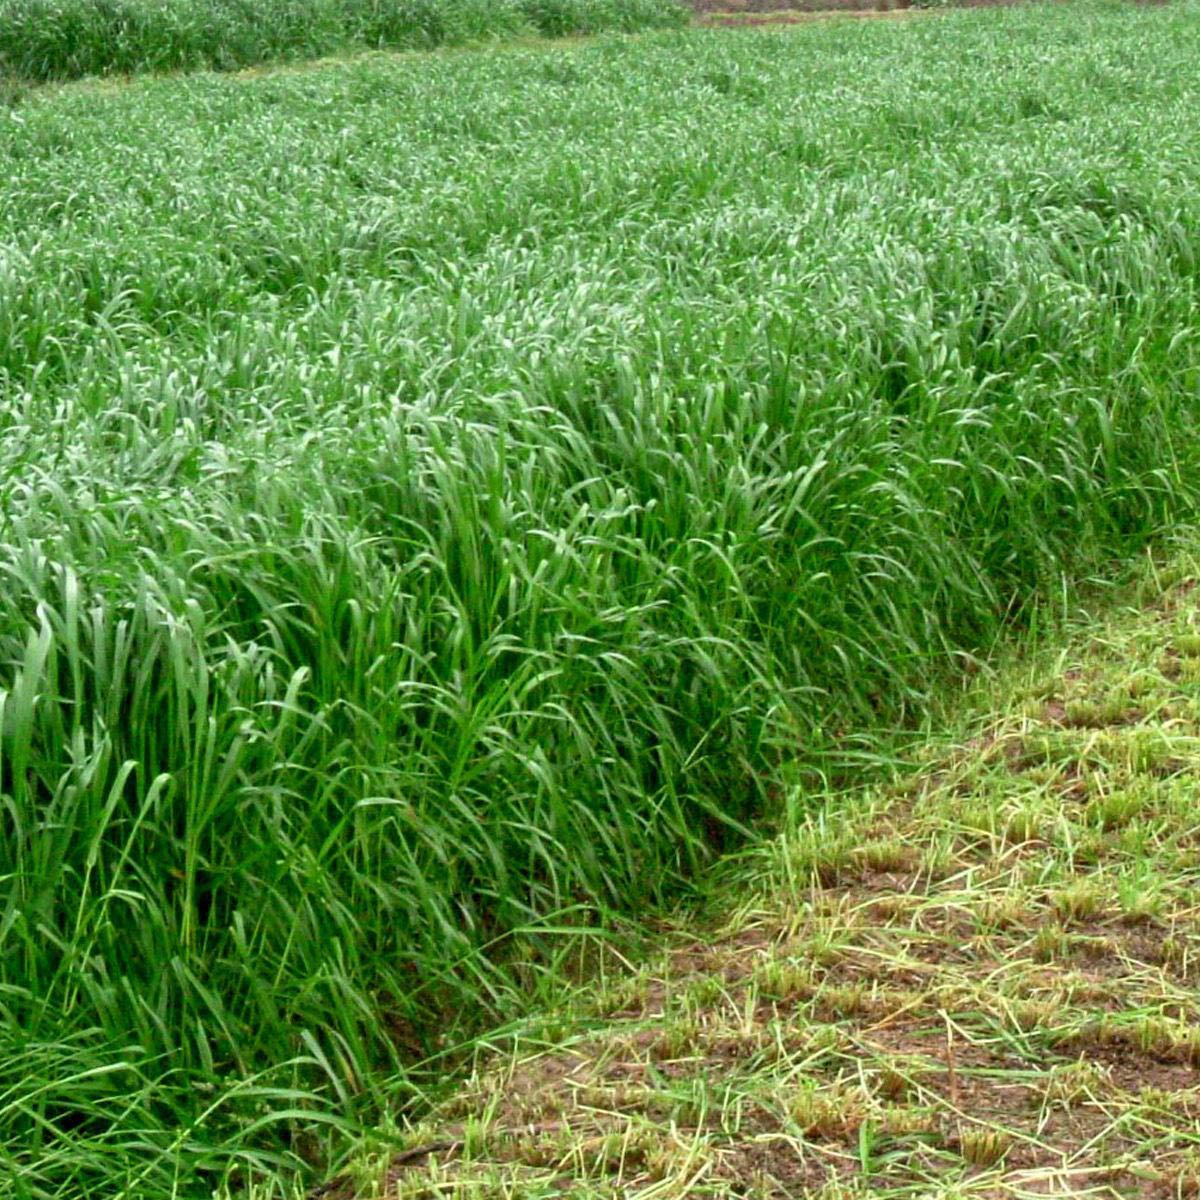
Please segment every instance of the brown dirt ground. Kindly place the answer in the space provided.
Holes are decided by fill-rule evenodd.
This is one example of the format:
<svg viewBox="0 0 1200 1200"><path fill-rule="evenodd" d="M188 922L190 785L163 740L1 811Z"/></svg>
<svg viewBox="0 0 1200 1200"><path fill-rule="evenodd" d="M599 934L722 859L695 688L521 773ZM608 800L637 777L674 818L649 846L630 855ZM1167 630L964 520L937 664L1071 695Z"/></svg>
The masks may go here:
<svg viewBox="0 0 1200 1200"><path fill-rule="evenodd" d="M721 22L747 14L773 14L818 15L833 13L873 14L908 10L913 8L913 0L692 0L693 7L703 20ZM974 7L1010 5L1020 0L957 0L957 5Z"/></svg>
<svg viewBox="0 0 1200 1200"><path fill-rule="evenodd" d="M790 24L837 14L862 18L934 12L935 8L926 8L909 0L690 0L701 24L718 26L741 27L774 24ZM948 0L951 7L1011 7L1029 0ZM1135 4L1156 6L1166 4L1171 0L1131 0Z"/></svg>

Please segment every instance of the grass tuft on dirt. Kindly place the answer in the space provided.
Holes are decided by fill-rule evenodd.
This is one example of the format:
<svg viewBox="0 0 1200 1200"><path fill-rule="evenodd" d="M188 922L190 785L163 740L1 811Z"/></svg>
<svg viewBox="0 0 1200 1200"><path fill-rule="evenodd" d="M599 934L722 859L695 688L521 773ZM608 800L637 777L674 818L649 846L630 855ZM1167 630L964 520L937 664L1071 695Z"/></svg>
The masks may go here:
<svg viewBox="0 0 1200 1200"><path fill-rule="evenodd" d="M1188 555L1165 573L1150 571L1130 604L976 692L966 735L952 744L932 743L887 785L828 797L824 807L726 868L709 913L674 922L653 965L604 985L598 994L506 1048L482 1052L471 1080L423 1124L405 1132L406 1151L360 1154L353 1174L329 1185L326 1197L401 1200L438 1197L839 1197L1092 1195L1162 1197L1195 1195L1200 1163L1200 804L1200 560Z"/></svg>

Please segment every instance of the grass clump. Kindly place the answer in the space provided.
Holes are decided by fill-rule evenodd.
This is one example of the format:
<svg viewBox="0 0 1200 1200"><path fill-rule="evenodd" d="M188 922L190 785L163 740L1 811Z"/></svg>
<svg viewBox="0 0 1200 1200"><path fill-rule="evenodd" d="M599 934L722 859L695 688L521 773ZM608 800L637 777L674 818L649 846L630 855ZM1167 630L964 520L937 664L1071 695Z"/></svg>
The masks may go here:
<svg viewBox="0 0 1200 1200"><path fill-rule="evenodd" d="M561 48L365 61L251 78L200 76L38 94L0 126L0 487L0 1098L0 1174L20 1196L207 1194L250 1181L262 1189L329 1156L342 1133L423 1097L466 1037L614 951L596 926L671 897L771 804L779 810L782 766L834 783L892 753L894 731L923 722L945 681L1054 595L1196 511L1200 121L1186 121L1198 33L1189 11L1063 8L741 38L689 30ZM1124 723L1102 733L1058 721L1013 756L1033 774L994 811L1035 816L1012 830L971 808L972 853L1063 841L1082 765L1170 783L1181 748ZM816 818L793 836L789 896L912 871L930 889L966 870L956 834L910 842L901 818L866 835ZM854 1018L885 1019L878 995L854 980L777 980L782 995ZM1159 831L1151 805L1110 830L1083 804L1088 854L1141 860ZM846 930L836 914L805 935L822 970L851 969ZM1014 125L1017 97L1034 82L1072 117ZM1080 83L1100 69L1137 75L1138 103ZM680 1017L665 1063L699 1054L706 1028ZM1090 926L1047 963L1086 964ZM1036 906L1076 894L1066 878L1043 880ZM858 83L833 84L850 45ZM1022 917L1004 892L995 928ZM1117 918L1115 892L1085 919Z"/></svg>

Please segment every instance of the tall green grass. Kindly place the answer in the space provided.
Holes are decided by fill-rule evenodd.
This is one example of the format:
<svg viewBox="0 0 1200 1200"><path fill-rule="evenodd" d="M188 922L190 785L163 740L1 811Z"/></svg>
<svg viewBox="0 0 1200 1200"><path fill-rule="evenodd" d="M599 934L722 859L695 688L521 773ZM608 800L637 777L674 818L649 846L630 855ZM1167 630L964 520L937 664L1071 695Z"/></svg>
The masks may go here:
<svg viewBox="0 0 1200 1200"><path fill-rule="evenodd" d="M686 24L688 12L677 0L0 0L0 73L26 80L43 81L113 74L205 68L230 69L266 62L316 57L358 48L422 49L525 36L562 36L671 27Z"/></svg>
<svg viewBox="0 0 1200 1200"><path fill-rule="evenodd" d="M768 803L781 762L841 772L924 711L937 680L1000 636L1031 601L1137 548L1198 500L1200 187L1196 11L1069 7L762 36L688 32L539 52L366 62L255 80L200 76L32 98L0 119L0 661L0 1197L204 1196L325 1160L343 1130L414 1098L452 1045L556 970L556 955L609 908L632 910L668 895Z"/></svg>

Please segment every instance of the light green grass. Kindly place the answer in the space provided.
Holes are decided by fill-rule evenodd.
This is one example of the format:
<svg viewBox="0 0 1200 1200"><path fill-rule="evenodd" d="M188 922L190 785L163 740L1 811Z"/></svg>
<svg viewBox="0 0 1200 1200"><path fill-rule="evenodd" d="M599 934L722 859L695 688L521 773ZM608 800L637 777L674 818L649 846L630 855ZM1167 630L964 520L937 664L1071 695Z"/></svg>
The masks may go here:
<svg viewBox="0 0 1200 1200"><path fill-rule="evenodd" d="M764 813L773 820L891 755L946 684L1035 611L1194 510L1199 489L1197 255L1200 214L1196 9L1065 8L744 36L695 30L537 50L375 60L248 79L212 75L42 92L0 115L0 755L0 1195L25 1198L208 1196L227 1179L273 1189L337 1156L347 1133L425 1098L471 1036L559 986L580 955L601 958L611 910L639 913L673 895Z"/></svg>
<svg viewBox="0 0 1200 1200"><path fill-rule="evenodd" d="M1199 1089L1200 825L1196 777L1200 762L1200 563L1191 551L1164 573L1150 569L1117 607L959 699L955 739L939 737L910 757L893 782L836 794L774 841L728 863L710 887L709 911L674 921L647 965L481 1049L469 1080L394 1145L367 1143L324 1194L334 1200L536 1197L775 1200L928 1197L1192 1197L1200 1183Z"/></svg>

